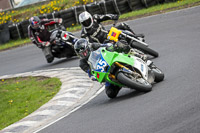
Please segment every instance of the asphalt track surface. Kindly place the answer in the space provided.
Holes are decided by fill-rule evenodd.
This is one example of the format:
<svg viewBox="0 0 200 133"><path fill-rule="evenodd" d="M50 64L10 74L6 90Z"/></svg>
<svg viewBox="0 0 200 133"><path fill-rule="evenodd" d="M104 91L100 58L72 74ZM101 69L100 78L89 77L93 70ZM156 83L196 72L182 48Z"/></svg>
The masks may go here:
<svg viewBox="0 0 200 133"><path fill-rule="evenodd" d="M75 112L40 131L40 133L101 133L99 132L106 133L200 133L200 81L199 83L200 76L199 65L200 67L200 42L200 6L197 7L169 13L135 20L126 22L138 33L144 33L146 36L146 40L150 45L150 47L158 51L160 55L157 59L153 59L154 63L162 69L165 74L165 79L164 81L154 85L152 91L144 94L133 91L126 88L121 90L117 98L110 100L103 91L98 96ZM38 49L33 46L26 46L18 49L2 52L0 54L0 75L11 74L22 72L61 67L70 67L78 65L78 59L62 60L55 60L55 62L51 64L46 64L42 54Z"/></svg>

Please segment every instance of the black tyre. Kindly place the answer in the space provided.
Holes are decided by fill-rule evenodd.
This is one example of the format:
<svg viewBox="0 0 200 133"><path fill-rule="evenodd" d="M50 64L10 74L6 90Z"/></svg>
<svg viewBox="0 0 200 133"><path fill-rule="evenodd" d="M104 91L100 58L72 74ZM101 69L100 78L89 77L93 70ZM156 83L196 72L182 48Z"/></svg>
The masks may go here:
<svg viewBox="0 0 200 133"><path fill-rule="evenodd" d="M46 56L47 63L52 63L54 59L54 57L52 56Z"/></svg>
<svg viewBox="0 0 200 133"><path fill-rule="evenodd" d="M86 6L86 10L92 14L92 15L97 14L103 14L103 12L101 8L98 4L90 3L92 4L87 4Z"/></svg>
<svg viewBox="0 0 200 133"><path fill-rule="evenodd" d="M154 51L154 50L149 48L142 44L135 42L131 44L132 47L140 50L143 51L143 52L155 57L158 57L159 56L158 52Z"/></svg>
<svg viewBox="0 0 200 133"><path fill-rule="evenodd" d="M119 92L119 90L122 88L111 84L110 86L105 87L105 91L107 96L112 99L113 98L115 98Z"/></svg>
<svg viewBox="0 0 200 133"><path fill-rule="evenodd" d="M22 33L23 33L22 37L24 38L28 37L28 31L29 21L27 20L25 20L21 22L19 26L23 27L22 28Z"/></svg>
<svg viewBox="0 0 200 133"><path fill-rule="evenodd" d="M156 67L152 69L153 72L155 76L155 80L153 81L158 82L163 81L164 77L164 73L158 68Z"/></svg>
<svg viewBox="0 0 200 133"><path fill-rule="evenodd" d="M130 77L130 75L125 75L124 73L120 72L117 74L117 79L119 82L132 89L134 89L141 92L148 92L152 90L152 86L149 82L142 78L140 80L142 81L136 80L132 80Z"/></svg>

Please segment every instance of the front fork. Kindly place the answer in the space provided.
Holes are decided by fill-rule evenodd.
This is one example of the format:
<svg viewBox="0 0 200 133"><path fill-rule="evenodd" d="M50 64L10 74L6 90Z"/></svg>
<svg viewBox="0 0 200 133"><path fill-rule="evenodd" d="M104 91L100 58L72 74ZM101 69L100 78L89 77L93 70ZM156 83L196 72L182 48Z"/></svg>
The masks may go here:
<svg viewBox="0 0 200 133"><path fill-rule="evenodd" d="M121 69L117 72L121 72L133 75L136 79L139 78L141 78L141 75L131 70L125 66L119 63L120 62L115 62L114 64ZM109 77L113 79L116 79L116 76L112 74L109 74Z"/></svg>

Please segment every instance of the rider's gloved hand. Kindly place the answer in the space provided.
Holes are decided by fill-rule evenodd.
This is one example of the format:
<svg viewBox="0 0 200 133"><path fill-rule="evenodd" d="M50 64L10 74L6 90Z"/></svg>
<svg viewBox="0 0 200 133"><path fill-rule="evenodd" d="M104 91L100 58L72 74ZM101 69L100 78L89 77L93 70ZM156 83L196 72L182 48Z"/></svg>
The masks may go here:
<svg viewBox="0 0 200 133"><path fill-rule="evenodd" d="M42 48L43 47L42 43L38 43L40 44L36 44L38 48Z"/></svg>
<svg viewBox="0 0 200 133"><path fill-rule="evenodd" d="M124 48L124 53L127 54L128 54L131 48L129 45L125 45Z"/></svg>
<svg viewBox="0 0 200 133"><path fill-rule="evenodd" d="M118 20L119 19L119 15L115 15L111 18L114 20Z"/></svg>
<svg viewBox="0 0 200 133"><path fill-rule="evenodd" d="M90 69L87 70L87 72L89 77L89 79L92 75L90 71Z"/></svg>
<svg viewBox="0 0 200 133"><path fill-rule="evenodd" d="M40 43L41 47L46 47L50 46L50 42L44 42Z"/></svg>
<svg viewBox="0 0 200 133"><path fill-rule="evenodd" d="M114 46L114 50L121 53L122 52L126 53L126 54L130 51L130 47L126 42L122 41L119 41L115 43Z"/></svg>

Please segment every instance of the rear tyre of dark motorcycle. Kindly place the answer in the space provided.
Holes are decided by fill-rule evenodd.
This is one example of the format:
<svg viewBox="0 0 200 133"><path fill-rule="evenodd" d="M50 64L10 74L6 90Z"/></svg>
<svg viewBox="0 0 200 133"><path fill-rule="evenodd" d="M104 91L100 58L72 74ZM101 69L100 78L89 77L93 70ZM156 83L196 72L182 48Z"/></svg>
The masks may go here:
<svg viewBox="0 0 200 133"><path fill-rule="evenodd" d="M164 74L159 68L155 67L157 68L153 68L152 70L155 76L155 80L153 81L158 82L159 82L163 81L164 77Z"/></svg>
<svg viewBox="0 0 200 133"><path fill-rule="evenodd" d="M120 71L117 75L117 79L119 82L132 89L134 89L141 92L148 92L152 90L152 86L149 82L144 79L142 79L143 81L143 83L139 82L140 81L130 79L130 77L129 77L123 73L121 72Z"/></svg>
<svg viewBox="0 0 200 133"><path fill-rule="evenodd" d="M154 51L154 50L149 48L142 44L135 42L134 41L131 45L132 47L140 50L143 51L143 52L155 57L158 57L159 56L158 52Z"/></svg>
<svg viewBox="0 0 200 133"><path fill-rule="evenodd" d="M119 91L121 88L122 87L116 86L111 84L110 86L106 86L105 89L106 94L108 97L112 99L116 97L119 92Z"/></svg>

